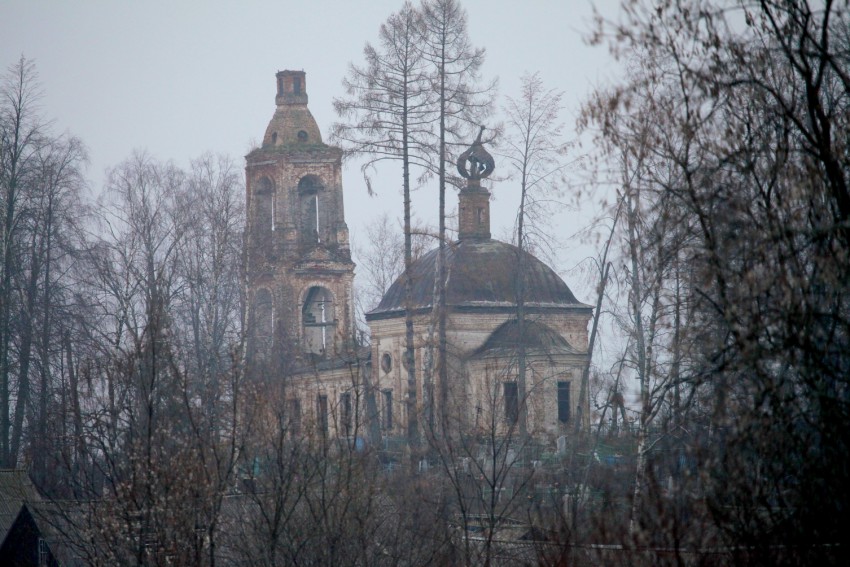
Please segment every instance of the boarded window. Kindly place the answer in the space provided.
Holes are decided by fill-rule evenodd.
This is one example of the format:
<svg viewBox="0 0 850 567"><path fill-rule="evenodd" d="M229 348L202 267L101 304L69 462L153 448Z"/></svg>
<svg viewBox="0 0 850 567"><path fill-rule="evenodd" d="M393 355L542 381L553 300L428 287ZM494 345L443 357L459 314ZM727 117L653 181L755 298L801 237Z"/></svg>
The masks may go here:
<svg viewBox="0 0 850 567"><path fill-rule="evenodd" d="M516 382L505 382L503 385L505 417L506 421L512 424L516 423L518 419L519 409L518 391Z"/></svg>
<svg viewBox="0 0 850 567"><path fill-rule="evenodd" d="M382 424L384 429L392 429L393 425L393 399L392 390L383 390L383 417Z"/></svg>
<svg viewBox="0 0 850 567"><path fill-rule="evenodd" d="M558 419L560 422L567 423L570 418L570 381L559 381L557 384L557 395Z"/></svg>
<svg viewBox="0 0 850 567"><path fill-rule="evenodd" d="M327 435L328 431L328 399L326 395L319 395L317 399L317 427L320 434Z"/></svg>

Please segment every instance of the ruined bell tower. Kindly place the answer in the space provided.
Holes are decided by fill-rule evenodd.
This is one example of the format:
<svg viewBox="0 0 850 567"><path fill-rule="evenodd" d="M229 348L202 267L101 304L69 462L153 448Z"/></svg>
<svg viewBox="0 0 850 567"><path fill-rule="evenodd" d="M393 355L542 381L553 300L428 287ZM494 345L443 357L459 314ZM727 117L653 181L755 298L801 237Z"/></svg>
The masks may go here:
<svg viewBox="0 0 850 567"><path fill-rule="evenodd" d="M246 156L247 227L245 238L245 257L248 315L248 360L255 373L273 375L339 355L350 345L353 329L352 291L354 268L349 249L348 230L344 220L340 149L323 143L318 125L309 110L305 72L284 70L276 74L276 110L268 125L261 146Z"/></svg>

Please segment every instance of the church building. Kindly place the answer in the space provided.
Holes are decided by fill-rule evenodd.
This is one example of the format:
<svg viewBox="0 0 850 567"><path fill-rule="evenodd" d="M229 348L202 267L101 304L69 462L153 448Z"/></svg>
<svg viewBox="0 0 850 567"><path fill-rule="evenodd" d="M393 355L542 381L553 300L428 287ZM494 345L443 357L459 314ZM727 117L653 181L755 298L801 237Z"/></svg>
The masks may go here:
<svg viewBox="0 0 850 567"><path fill-rule="evenodd" d="M359 436L401 437L407 431L407 373L403 364L405 349L405 314L411 309L414 319L417 412L434 411L422 404L436 377L435 283L438 272L438 250L429 252L414 262L412 296L407 301L402 277L391 286L377 307L366 315L371 337L370 348L357 345L354 329L353 287L355 266L351 258L343 205L341 150L325 144L308 106L306 76L303 71L281 71L276 74L276 109L260 146L246 157L247 224L245 246L248 329L247 367L251 376L281 386L281 401L292 435ZM446 245L446 291L447 385L450 402L437 411L450 412L453 422L468 433L496 428L500 434L510 434L521 415L530 435L543 442L568 433L574 426L582 372L587 361L588 325L592 308L578 301L561 278L540 260L512 245L490 238L490 193L480 182L492 171L493 162L478 140L457 164L468 185L459 193L459 240ZM525 359L524 389L517 384L519 359ZM524 323L517 319L520 296ZM582 414L589 416L588 400Z"/></svg>

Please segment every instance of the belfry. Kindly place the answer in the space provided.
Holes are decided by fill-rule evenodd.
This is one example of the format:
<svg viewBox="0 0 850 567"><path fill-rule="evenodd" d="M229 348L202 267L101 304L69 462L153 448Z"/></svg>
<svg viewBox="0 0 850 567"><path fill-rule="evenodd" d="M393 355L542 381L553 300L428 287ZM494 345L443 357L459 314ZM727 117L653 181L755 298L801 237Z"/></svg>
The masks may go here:
<svg viewBox="0 0 850 567"><path fill-rule="evenodd" d="M262 145L246 156L247 228L245 239L245 259L249 324L248 360L254 374L284 374L287 367L311 365L341 352L351 339L353 330L352 293L354 267L349 250L348 231L344 217L341 170L341 150L323 143L319 127L308 108L306 73L286 70L276 73L275 112L267 127Z"/></svg>

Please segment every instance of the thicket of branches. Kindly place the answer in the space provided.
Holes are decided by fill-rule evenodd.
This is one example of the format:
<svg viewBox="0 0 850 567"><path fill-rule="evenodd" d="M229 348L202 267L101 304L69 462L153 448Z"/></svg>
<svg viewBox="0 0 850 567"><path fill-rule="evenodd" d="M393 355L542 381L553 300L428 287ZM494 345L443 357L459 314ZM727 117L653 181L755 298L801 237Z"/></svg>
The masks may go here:
<svg viewBox="0 0 850 567"><path fill-rule="evenodd" d="M79 139L53 133L40 108L37 73L25 58L11 67L0 83L0 467L28 467L36 484L57 506L47 509L53 528L77 542L76 554L91 564L324 564L345 565L668 563L698 561L751 564L834 562L844 554L839 523L849 500L850 348L850 15L846 1L626 2L621 23L600 22L596 39L631 57L624 82L588 100L581 124L597 134L598 180L616 188L598 260L597 310L610 314L623 345L607 388L581 390L596 400L601 418L589 432L578 427L565 452L533 445L521 430L505 430L496 399L482 414L486 433L446 435L445 423L427 429L430 450L409 451L433 466L413 471L387 446L369 448L289 429L274 384L250 382L243 375L242 283L243 187L239 168L227 159L204 154L184 170L139 151L113 168L97 203L83 200L85 149ZM350 71L348 101L337 101L342 117L367 117L334 130L355 152L401 161L405 244L391 243L397 264L376 266L373 285L381 289L415 258L410 209L411 170L435 177L444 200L451 143L489 102L489 84L475 88L482 51L470 48L457 2L433 0L419 10L407 4L382 27L379 48L366 47L367 68ZM508 116L522 191L535 204L534 184L563 170L557 115L560 98L531 76ZM527 177L528 136L534 115L555 127L538 148L545 156ZM606 425L625 415L622 395L631 376L640 394L633 428ZM444 322L433 320L435 360L445 360ZM409 422L406 442L415 446L433 418ZM441 367L426 386L445 384L451 368ZM534 528L523 544L510 521ZM408 404L419 406L414 379Z"/></svg>
<svg viewBox="0 0 850 567"><path fill-rule="evenodd" d="M621 244L619 278L623 298L611 297L615 319L628 340L623 362L639 381L638 433L630 534L639 543L687 534L697 544L719 543L757 547L762 561L801 559L795 553L822 553L841 536L830 519L846 507L848 398L848 286L850 142L850 16L846 2L763 1L757 2L628 2L621 23L600 22L595 41L609 40L615 52L628 55L629 77L618 87L597 94L586 106L585 124L596 130L609 180L617 189L611 216L620 220L613 242ZM693 518L693 503L685 515L656 514L660 486L681 501L693 492L702 495L712 530L673 529L673 523Z"/></svg>

